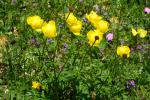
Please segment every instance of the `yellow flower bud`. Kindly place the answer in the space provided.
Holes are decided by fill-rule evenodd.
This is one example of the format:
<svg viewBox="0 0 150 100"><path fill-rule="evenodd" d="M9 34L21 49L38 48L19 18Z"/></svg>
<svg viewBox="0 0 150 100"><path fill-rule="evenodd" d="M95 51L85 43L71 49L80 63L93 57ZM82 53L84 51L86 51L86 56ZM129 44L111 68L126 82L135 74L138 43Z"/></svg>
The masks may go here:
<svg viewBox="0 0 150 100"><path fill-rule="evenodd" d="M90 14L86 14L86 16L85 17L95 26L97 23L98 22L102 19L102 17L97 15L96 12L92 11L91 10Z"/></svg>
<svg viewBox="0 0 150 100"><path fill-rule="evenodd" d="M77 23L75 25L69 26L71 32L72 32L76 35L80 35L80 31L82 27L82 22L81 21L77 21Z"/></svg>
<svg viewBox="0 0 150 100"><path fill-rule="evenodd" d="M98 22L97 23L95 27L97 28L97 29L103 33L104 33L108 31L109 23L107 21L101 20Z"/></svg>
<svg viewBox="0 0 150 100"><path fill-rule="evenodd" d="M133 36L136 36L138 34L136 30L133 28L132 27L132 32Z"/></svg>
<svg viewBox="0 0 150 100"><path fill-rule="evenodd" d="M38 82L34 81L32 83L32 88L39 89L37 90L41 89L42 85Z"/></svg>
<svg viewBox="0 0 150 100"><path fill-rule="evenodd" d="M55 21L49 21L48 23L44 23L43 27L42 28L42 32L43 32L45 37L52 38L56 37L57 35L56 30Z"/></svg>
<svg viewBox="0 0 150 100"><path fill-rule="evenodd" d="M33 20L33 16L31 17L27 17L27 24L30 25L31 25Z"/></svg>
<svg viewBox="0 0 150 100"><path fill-rule="evenodd" d="M128 58L130 55L130 48L128 46L124 46L122 45L118 47L117 48L117 55L121 56L122 58L125 54Z"/></svg>
<svg viewBox="0 0 150 100"><path fill-rule="evenodd" d="M40 28L41 30L44 20L43 22L43 18L42 20L40 16L35 16L37 15L29 17L27 19L27 24L28 24L34 29L37 31L41 31Z"/></svg>
<svg viewBox="0 0 150 100"><path fill-rule="evenodd" d="M77 18L72 14L74 13L68 13L64 16L68 19L66 21L68 25L73 25L77 23Z"/></svg>
<svg viewBox="0 0 150 100"><path fill-rule="evenodd" d="M143 38L147 35L147 31L143 29L139 28L138 30L137 28L137 31L141 38Z"/></svg>

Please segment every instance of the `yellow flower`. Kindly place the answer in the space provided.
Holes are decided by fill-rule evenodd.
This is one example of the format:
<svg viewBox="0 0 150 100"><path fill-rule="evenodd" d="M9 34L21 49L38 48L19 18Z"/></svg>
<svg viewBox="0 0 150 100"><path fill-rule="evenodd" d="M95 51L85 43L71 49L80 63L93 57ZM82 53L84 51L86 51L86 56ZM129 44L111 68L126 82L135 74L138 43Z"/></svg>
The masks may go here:
<svg viewBox="0 0 150 100"><path fill-rule="evenodd" d="M45 37L52 38L56 37L57 36L56 29L55 21L49 21L48 23L44 23L43 27L42 28L42 32L43 32Z"/></svg>
<svg viewBox="0 0 150 100"><path fill-rule="evenodd" d="M147 35L147 31L141 28L138 28L136 32L136 30L132 28L132 32L133 36L136 36L138 33L140 37L143 38Z"/></svg>
<svg viewBox="0 0 150 100"><path fill-rule="evenodd" d="M80 35L80 31L82 27L82 22L81 21L77 21L77 23L75 25L69 26L71 32L72 32L76 35Z"/></svg>
<svg viewBox="0 0 150 100"><path fill-rule="evenodd" d="M68 19L66 21L71 32L73 32L73 34L78 35L80 35L80 31L82 27L82 22L78 20L77 19L73 14L73 13L68 14L70 13L68 13L64 16Z"/></svg>
<svg viewBox="0 0 150 100"><path fill-rule="evenodd" d="M93 45L94 46L98 46L100 43L103 37L103 33L98 30L91 30L87 33L87 37L89 41L87 42L92 46Z"/></svg>
<svg viewBox="0 0 150 100"><path fill-rule="evenodd" d="M138 30L137 28L137 31L141 38L143 38L147 35L147 31L143 29L139 28Z"/></svg>
<svg viewBox="0 0 150 100"><path fill-rule="evenodd" d="M86 16L85 17L95 26L97 23L98 22L102 19L102 17L97 15L96 12L92 11L91 10L90 14L86 14Z"/></svg>
<svg viewBox="0 0 150 100"><path fill-rule="evenodd" d="M41 31L42 26L44 22L43 18L42 20L40 16L35 15L35 16L28 17L27 20L27 24L28 24L34 29L37 31Z"/></svg>
<svg viewBox="0 0 150 100"><path fill-rule="evenodd" d="M27 24L30 25L31 25L33 20L33 16L29 16L31 17L27 17Z"/></svg>
<svg viewBox="0 0 150 100"><path fill-rule="evenodd" d="M65 17L68 19L66 21L68 25L73 25L77 23L77 18L72 14L74 13L67 13L66 15L65 13Z"/></svg>
<svg viewBox="0 0 150 100"><path fill-rule="evenodd" d="M133 36L136 36L138 34L136 30L133 28L132 27L132 32Z"/></svg>
<svg viewBox="0 0 150 100"><path fill-rule="evenodd" d="M118 47L117 48L117 55L121 56L122 58L125 54L128 58L130 55L130 48L128 46L124 46L122 45Z"/></svg>
<svg viewBox="0 0 150 100"><path fill-rule="evenodd" d="M109 23L107 21L101 20L98 22L97 23L95 27L97 28L97 29L103 33L104 33L108 31Z"/></svg>
<svg viewBox="0 0 150 100"><path fill-rule="evenodd" d="M108 31L109 23L106 21L102 20L102 17L97 15L96 12L92 11L91 10L90 14L86 14L86 17L94 26L95 27L100 31L103 33L107 32Z"/></svg>
<svg viewBox="0 0 150 100"><path fill-rule="evenodd" d="M32 84L32 88L39 89L37 90L41 89L42 85L38 82L37 81L33 81Z"/></svg>

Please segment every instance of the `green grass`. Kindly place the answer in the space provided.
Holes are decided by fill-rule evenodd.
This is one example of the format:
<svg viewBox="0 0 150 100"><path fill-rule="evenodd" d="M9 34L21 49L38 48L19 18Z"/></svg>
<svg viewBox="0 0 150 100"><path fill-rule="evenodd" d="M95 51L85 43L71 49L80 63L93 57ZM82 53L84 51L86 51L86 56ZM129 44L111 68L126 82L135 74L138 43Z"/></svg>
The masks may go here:
<svg viewBox="0 0 150 100"><path fill-rule="evenodd" d="M75 99L80 100L107 100L111 99L116 100L125 99L150 99L150 58L150 35L149 37L150 29L150 14L144 13L144 7L150 7L150 2L147 0L79 0L19 0L13 5L10 0L2 0L0 3L0 69L4 71L0 71L0 99L13 100L69 100ZM82 36L76 36L71 32L70 32L65 19L64 16L70 9L78 19L82 21L86 14L93 10L97 10L97 14L103 16L103 19L108 21L110 24L109 31L104 34L103 39L98 47L89 46L86 33L93 28L92 24L83 22L83 27L81 31ZM46 21L55 20L56 23L58 36L50 42L47 42L47 38L42 35L44 34L34 31L26 22L28 16L38 15ZM128 45L132 50L129 58L122 58L116 54L117 47L122 44ZM139 35L133 37L131 30L132 27L136 28L140 27L148 31L148 33L145 38L140 38ZM37 81L42 84L42 89L39 90L32 88L32 81ZM114 34L114 38L112 42L108 42L105 37L110 32ZM130 85L131 88L127 90L125 86L132 80L135 82L135 87ZM117 17L118 23L111 21L112 17ZM36 43L32 43L32 38L36 39ZM64 44L68 45L65 49ZM140 45L141 49L136 48ZM5 36L5 40L1 39ZM6 39L6 43L2 44ZM99 8L95 9L97 5ZM59 28L61 24L63 27Z"/></svg>

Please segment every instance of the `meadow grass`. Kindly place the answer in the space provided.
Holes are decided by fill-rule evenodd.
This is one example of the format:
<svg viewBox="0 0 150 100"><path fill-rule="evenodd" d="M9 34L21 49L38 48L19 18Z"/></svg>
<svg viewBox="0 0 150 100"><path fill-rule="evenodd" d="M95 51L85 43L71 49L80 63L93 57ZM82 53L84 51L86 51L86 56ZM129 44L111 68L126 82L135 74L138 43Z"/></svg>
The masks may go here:
<svg viewBox="0 0 150 100"><path fill-rule="evenodd" d="M150 51L150 38L149 34L150 30L150 13L143 12L145 7L150 7L150 2L147 0L1 0L0 3L0 99L3 100L77 100L106 100L139 99L143 100L150 99ZM38 32L27 23L27 18L35 15L40 16L43 20L47 22L51 20L55 21L57 37L47 38L42 32ZM88 32L97 28L86 18L86 14L88 14L92 11L96 11L97 15L104 17L102 18L110 24L107 32L103 32L104 34L98 37L96 35L94 41L87 37ZM82 28L79 30L81 35L77 35L70 29L74 26L68 24L67 20L69 15L66 18L66 13L73 13L78 21L82 22ZM147 32L146 36L141 38L141 33L134 36L132 31L133 27L137 32L139 28L143 29ZM129 49L129 53L121 49L117 55L117 48L121 45L125 45ZM110 33L114 36L108 39L107 36ZM100 44L96 41L101 39ZM88 43L92 41L91 44ZM99 44L95 46L96 43Z"/></svg>

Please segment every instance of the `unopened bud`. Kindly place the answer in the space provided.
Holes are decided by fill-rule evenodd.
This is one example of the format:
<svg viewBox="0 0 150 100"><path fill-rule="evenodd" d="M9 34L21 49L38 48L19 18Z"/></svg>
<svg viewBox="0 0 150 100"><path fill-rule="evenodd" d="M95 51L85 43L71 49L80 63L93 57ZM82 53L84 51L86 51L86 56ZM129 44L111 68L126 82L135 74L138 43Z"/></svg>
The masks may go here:
<svg viewBox="0 0 150 100"><path fill-rule="evenodd" d="M71 6L69 6L69 11L72 12L74 11L74 8Z"/></svg>

